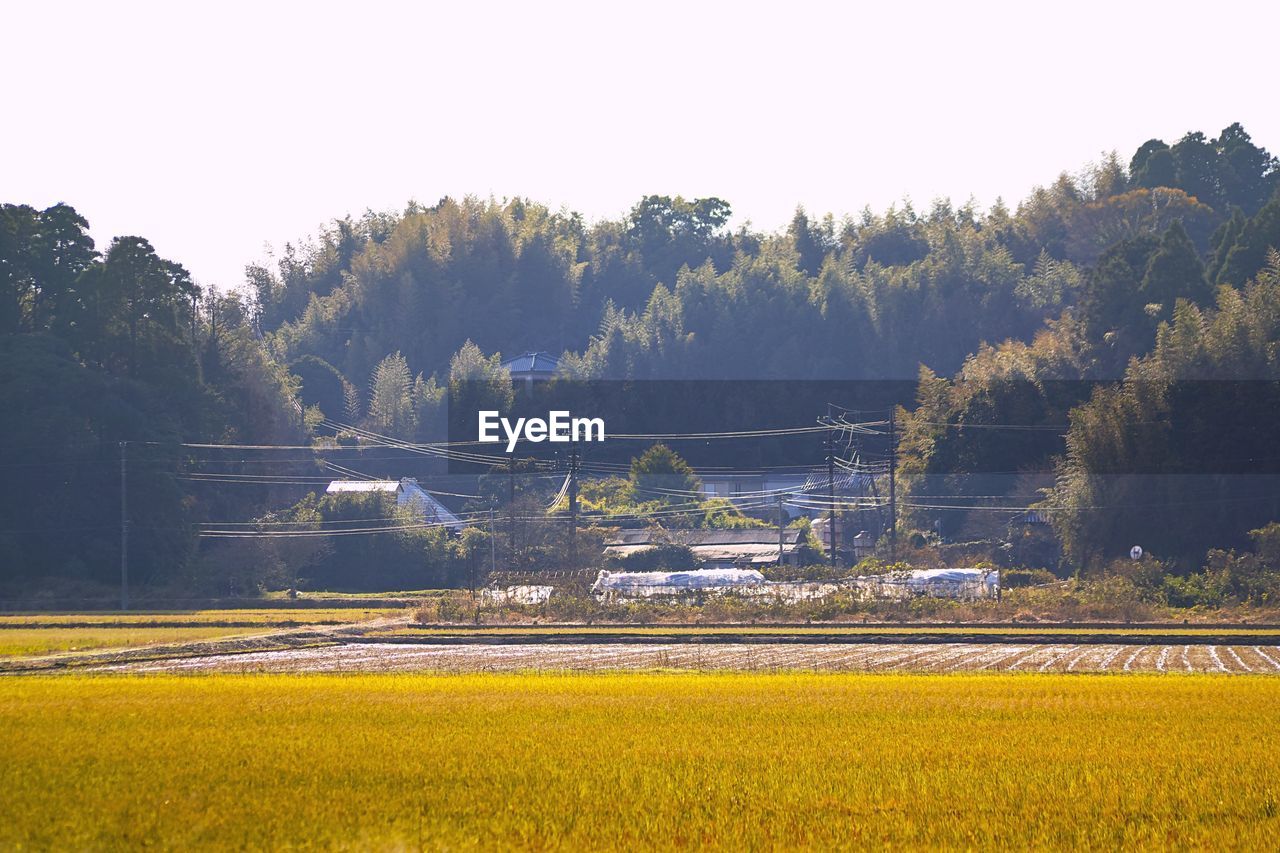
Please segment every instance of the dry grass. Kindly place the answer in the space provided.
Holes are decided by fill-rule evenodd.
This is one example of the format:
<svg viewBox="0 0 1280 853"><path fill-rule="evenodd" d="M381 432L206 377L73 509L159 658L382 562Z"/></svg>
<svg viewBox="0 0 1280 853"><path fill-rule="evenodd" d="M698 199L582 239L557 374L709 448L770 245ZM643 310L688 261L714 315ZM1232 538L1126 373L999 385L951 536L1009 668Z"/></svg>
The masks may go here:
<svg viewBox="0 0 1280 853"><path fill-rule="evenodd" d="M294 676L9 678L0 685L0 756L0 847L71 848L193 847L526 848L816 847L865 846L1098 849L1145 847L1270 849L1279 833L1280 756L1273 735L1280 679L1146 676L676 675L582 676Z"/></svg>

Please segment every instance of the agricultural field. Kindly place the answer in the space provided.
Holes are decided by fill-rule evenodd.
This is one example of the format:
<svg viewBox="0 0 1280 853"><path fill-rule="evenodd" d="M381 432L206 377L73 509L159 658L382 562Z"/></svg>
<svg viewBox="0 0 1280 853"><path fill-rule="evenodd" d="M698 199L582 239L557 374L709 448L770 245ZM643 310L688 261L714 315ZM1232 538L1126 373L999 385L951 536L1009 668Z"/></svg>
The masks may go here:
<svg viewBox="0 0 1280 853"><path fill-rule="evenodd" d="M196 655L169 659L100 664L101 670L138 673L316 673L427 672L450 673L501 672L591 672L675 670L706 672L771 672L778 671L956 673L974 672L1055 673L1211 673L1221 675L1280 675L1280 646L1188 645L1131 645L1088 643L827 643L805 644L763 643L576 643L436 644L352 641L307 648L254 651L231 655Z"/></svg>
<svg viewBox="0 0 1280 853"><path fill-rule="evenodd" d="M0 848L166 847L587 848L921 846L1005 848L1195 847L1269 849L1280 832L1280 754L1273 737L1280 679L1152 676L1065 678L1059 675L849 675L614 674L608 675L274 675L195 677L76 676L0 678L0 726L22 735L0 739Z"/></svg>
<svg viewBox="0 0 1280 853"><path fill-rule="evenodd" d="M1145 634L1199 636L1240 635L1270 635L1280 641L1280 629L1273 626L1253 627L1246 625L1225 628L1182 625L1147 625L1092 627L1075 627L1044 623L1017 626L988 625L872 624L835 624L822 625L718 625L714 626L662 625L643 626L627 625L507 625L455 626L408 624L370 631L371 635L389 637L407 637L509 635L629 635L646 636L683 635L803 635L826 634L879 636L923 634L954 635L1033 635L1049 633L1056 635L1137 635Z"/></svg>
<svg viewBox="0 0 1280 853"><path fill-rule="evenodd" d="M336 608L307 610L217 610L182 612L22 614L0 616L0 659L67 653L130 649L141 647L240 638L283 629L350 625L396 615L397 611Z"/></svg>
<svg viewBox="0 0 1280 853"><path fill-rule="evenodd" d="M253 631L214 627L140 627L121 626L94 628L79 627L75 628L47 627L0 630L0 658L24 657L69 652L82 652L141 647L158 644L184 643L242 636Z"/></svg>
<svg viewBox="0 0 1280 853"><path fill-rule="evenodd" d="M188 611L147 611L60 613L14 613L0 615L0 630L11 628L77 627L169 627L293 627L301 625L335 625L365 621L397 614L398 610L377 608L295 608L194 610Z"/></svg>

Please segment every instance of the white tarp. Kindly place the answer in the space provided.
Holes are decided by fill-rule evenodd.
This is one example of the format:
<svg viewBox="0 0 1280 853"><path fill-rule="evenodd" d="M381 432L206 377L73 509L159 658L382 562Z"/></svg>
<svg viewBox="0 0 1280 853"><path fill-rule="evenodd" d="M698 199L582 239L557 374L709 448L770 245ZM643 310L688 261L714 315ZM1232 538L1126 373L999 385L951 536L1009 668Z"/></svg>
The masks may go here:
<svg viewBox="0 0 1280 853"><path fill-rule="evenodd" d="M750 590L749 594L754 596L772 598L780 602L793 603L801 601L820 600L841 591L840 581L777 581L767 582Z"/></svg>
<svg viewBox="0 0 1280 853"><path fill-rule="evenodd" d="M917 596L962 599L999 598L999 570L961 568L954 569L913 570L830 581L767 582L759 571L743 569L706 569L682 572L617 572L601 571L591 590L598 597L635 598L684 595L695 592L730 592L753 596L774 596L783 601L815 600L846 591L861 599L904 599Z"/></svg>
<svg viewBox="0 0 1280 853"><path fill-rule="evenodd" d="M485 601L491 603L505 603L535 605L544 603L550 598L554 591L554 587L547 585L518 585L502 588L486 588L480 591Z"/></svg>
<svg viewBox="0 0 1280 853"><path fill-rule="evenodd" d="M999 594L999 571L970 568L914 570L853 578L845 582L863 597L896 599L917 596L970 599L983 598L997 598Z"/></svg>
<svg viewBox="0 0 1280 853"><path fill-rule="evenodd" d="M590 591L597 596L641 597L679 595L702 591L729 591L755 588L765 582L764 577L759 571L746 569L703 569L683 572L612 572L602 569Z"/></svg>

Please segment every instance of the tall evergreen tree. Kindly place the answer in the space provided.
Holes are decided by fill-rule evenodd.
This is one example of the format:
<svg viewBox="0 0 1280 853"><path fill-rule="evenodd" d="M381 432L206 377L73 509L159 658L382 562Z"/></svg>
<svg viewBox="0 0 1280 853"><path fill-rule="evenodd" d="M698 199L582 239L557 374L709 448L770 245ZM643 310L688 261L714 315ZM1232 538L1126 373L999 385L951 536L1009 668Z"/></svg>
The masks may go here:
<svg viewBox="0 0 1280 853"><path fill-rule="evenodd" d="M1198 304L1209 304L1212 300L1212 292L1205 278L1203 265L1200 258L1180 222L1175 222L1163 235L1159 246L1148 260L1140 288L1141 297L1149 304L1158 304L1161 308L1160 319L1168 319L1171 315L1174 304L1178 299L1187 299Z"/></svg>

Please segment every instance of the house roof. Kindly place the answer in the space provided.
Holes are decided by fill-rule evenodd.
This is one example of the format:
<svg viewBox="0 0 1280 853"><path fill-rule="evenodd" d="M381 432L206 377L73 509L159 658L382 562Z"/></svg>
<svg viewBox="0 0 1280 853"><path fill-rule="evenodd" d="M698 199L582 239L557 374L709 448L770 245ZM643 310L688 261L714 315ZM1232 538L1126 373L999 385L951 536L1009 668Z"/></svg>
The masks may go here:
<svg viewBox="0 0 1280 853"><path fill-rule="evenodd" d="M829 485L826 471L815 471L806 478L803 488L804 492L825 493L830 485L837 494L847 494L864 490L870 486L871 478L865 474L837 470Z"/></svg>
<svg viewBox="0 0 1280 853"><path fill-rule="evenodd" d="M1047 514L1038 510L1032 509L1012 517L1012 523L1032 525L1033 524L1050 524Z"/></svg>
<svg viewBox="0 0 1280 853"><path fill-rule="evenodd" d="M441 502L433 495L423 489L415 478L406 478L399 483L403 488L408 503L414 503L418 505L425 520L430 522L439 523L451 526L463 526L463 522Z"/></svg>
<svg viewBox="0 0 1280 853"><path fill-rule="evenodd" d="M396 492L400 486L400 482L392 480L356 481L336 480L329 483L325 493L366 492Z"/></svg>
<svg viewBox="0 0 1280 853"><path fill-rule="evenodd" d="M523 353L510 359L503 361L502 365L513 375L526 374L549 374L554 373L558 366L558 359L544 351L532 351Z"/></svg>

